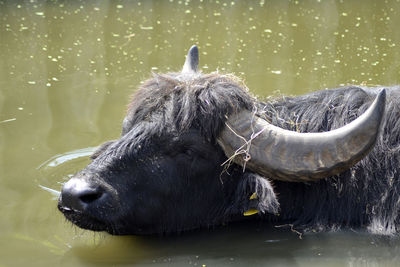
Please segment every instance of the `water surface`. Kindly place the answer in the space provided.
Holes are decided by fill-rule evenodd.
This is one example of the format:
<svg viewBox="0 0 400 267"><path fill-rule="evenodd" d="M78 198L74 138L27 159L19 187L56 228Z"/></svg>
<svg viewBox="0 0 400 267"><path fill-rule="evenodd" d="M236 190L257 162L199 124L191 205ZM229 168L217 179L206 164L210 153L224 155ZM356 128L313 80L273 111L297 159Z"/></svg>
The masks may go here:
<svg viewBox="0 0 400 267"><path fill-rule="evenodd" d="M398 240L361 233L345 232L307 235L301 238L292 231L258 223L252 225L240 224L165 238L117 237L80 230L68 223L57 210L55 196L49 189L59 190L68 177L86 165L92 148L107 140L118 137L130 94L153 72L175 71L181 68L187 49L193 44L199 45L201 70L205 72L219 71L233 73L241 77L253 93L263 97L280 94L293 95L350 84L377 85L399 84L400 70L400 1L274 1L184 1L8 1L0 0L0 208L2 215L0 221L0 266L76 266L136 264L183 266L247 265L304 266L398 266L400 244Z"/></svg>

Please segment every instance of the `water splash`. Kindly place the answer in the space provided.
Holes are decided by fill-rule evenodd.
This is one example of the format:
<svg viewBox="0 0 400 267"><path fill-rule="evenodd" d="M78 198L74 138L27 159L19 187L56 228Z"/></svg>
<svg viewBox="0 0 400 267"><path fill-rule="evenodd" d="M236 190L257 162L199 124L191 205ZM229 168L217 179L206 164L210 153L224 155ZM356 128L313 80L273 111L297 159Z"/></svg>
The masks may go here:
<svg viewBox="0 0 400 267"><path fill-rule="evenodd" d="M82 160L86 161L89 156L93 154L97 147L89 147L87 148L79 149L56 155L52 157L37 167L40 172L42 177L37 180L37 185L43 190L50 193L53 197L53 200L57 200L61 193L60 191L52 188L59 188L64 184L66 180L70 179L77 170L81 169Z"/></svg>
<svg viewBox="0 0 400 267"><path fill-rule="evenodd" d="M56 167L60 165L69 161L83 157L86 157L91 155L98 148L96 147L87 147L89 148L85 148L72 151L61 154L59 154L51 158L36 168L40 169L44 168L45 169L51 167Z"/></svg>
<svg viewBox="0 0 400 267"><path fill-rule="evenodd" d="M39 184L38 186L42 189L50 193L56 198L58 198L60 196L61 192L57 190L44 186Z"/></svg>

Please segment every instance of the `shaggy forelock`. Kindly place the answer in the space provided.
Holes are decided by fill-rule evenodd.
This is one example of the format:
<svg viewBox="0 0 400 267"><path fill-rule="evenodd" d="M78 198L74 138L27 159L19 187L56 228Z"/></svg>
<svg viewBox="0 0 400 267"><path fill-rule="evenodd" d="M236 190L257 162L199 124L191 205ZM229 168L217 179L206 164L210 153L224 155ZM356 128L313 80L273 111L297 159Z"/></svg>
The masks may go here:
<svg viewBox="0 0 400 267"><path fill-rule="evenodd" d="M125 131L130 131L138 125L145 125L143 134L147 136L161 135L167 131L180 133L192 128L200 130L202 134L208 138L213 139L217 137L225 120L228 115L241 109L251 109L255 102L255 98L250 95L247 89L240 80L232 75L222 75L217 73L197 75L190 79L180 79L179 73L171 73L169 74L154 74L152 78L146 81L133 96L128 111L126 122Z"/></svg>

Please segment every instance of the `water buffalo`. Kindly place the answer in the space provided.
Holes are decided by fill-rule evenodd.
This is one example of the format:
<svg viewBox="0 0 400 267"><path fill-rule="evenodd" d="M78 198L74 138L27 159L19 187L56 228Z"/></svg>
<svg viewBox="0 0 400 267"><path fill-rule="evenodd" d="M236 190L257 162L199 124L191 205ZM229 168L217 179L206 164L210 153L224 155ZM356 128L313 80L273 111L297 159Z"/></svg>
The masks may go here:
<svg viewBox="0 0 400 267"><path fill-rule="evenodd" d="M205 74L198 71L198 49L194 45L189 51L182 71L177 73L155 74L135 92L122 126L122 134L119 139L105 143L93 154L91 163L64 184L57 206L67 219L81 228L118 234L153 234L184 231L197 228L213 226L244 219L248 214L278 224L289 224L304 230L326 230L347 227L362 227L376 233L395 234L399 225L400 187L400 91L398 87L380 88L368 88L351 86L316 92L298 97L283 97L266 102L258 101L237 77L217 73Z"/></svg>

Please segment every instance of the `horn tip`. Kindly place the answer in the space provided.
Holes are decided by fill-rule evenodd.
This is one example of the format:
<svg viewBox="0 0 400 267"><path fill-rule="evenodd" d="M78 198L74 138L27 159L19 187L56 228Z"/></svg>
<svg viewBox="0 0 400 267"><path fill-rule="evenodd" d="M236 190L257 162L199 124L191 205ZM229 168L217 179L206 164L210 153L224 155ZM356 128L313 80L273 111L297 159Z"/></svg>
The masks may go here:
<svg viewBox="0 0 400 267"><path fill-rule="evenodd" d="M381 116L384 113L386 100L386 88L383 88L378 94L378 96L376 98L377 105L379 108L379 112Z"/></svg>
<svg viewBox="0 0 400 267"><path fill-rule="evenodd" d="M196 50L198 53L198 49L197 45L192 45L190 49L189 48L189 52L192 51Z"/></svg>
<svg viewBox="0 0 400 267"><path fill-rule="evenodd" d="M383 99L383 101L386 97L386 88L381 88L383 89L379 92L378 97L379 99Z"/></svg>
<svg viewBox="0 0 400 267"><path fill-rule="evenodd" d="M199 51L197 45L193 45L189 50L187 56L186 55L186 60L182 70L182 73L196 73L198 68L199 60Z"/></svg>
<svg viewBox="0 0 400 267"><path fill-rule="evenodd" d="M192 64L197 68L198 62L199 64L199 50L197 46L198 45L193 45L189 50L187 57L190 58Z"/></svg>

